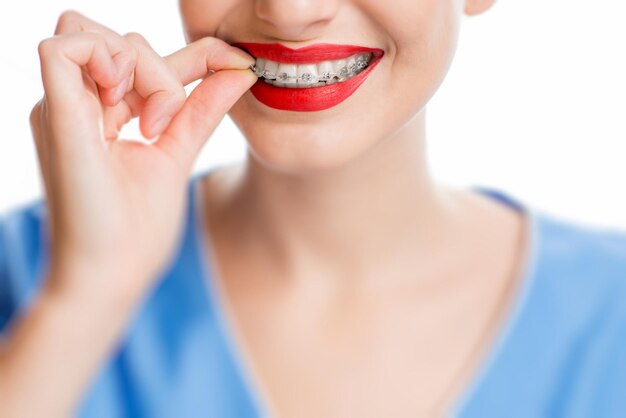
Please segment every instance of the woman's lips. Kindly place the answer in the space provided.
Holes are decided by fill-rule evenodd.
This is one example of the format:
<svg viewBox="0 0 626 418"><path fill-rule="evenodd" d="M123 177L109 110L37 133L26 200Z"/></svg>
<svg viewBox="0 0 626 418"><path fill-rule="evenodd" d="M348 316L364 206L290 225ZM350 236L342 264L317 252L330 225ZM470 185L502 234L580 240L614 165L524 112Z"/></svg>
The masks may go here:
<svg viewBox="0 0 626 418"><path fill-rule="evenodd" d="M297 49L292 49L277 43L266 44L260 43L245 43L241 42L232 44L246 51L256 58L261 58L281 63L292 64L314 64L322 61L337 60L347 58L359 53L372 52L372 60L364 70L349 79L324 86L307 88L294 88L278 87L267 83L260 78L251 89L253 96L262 103L270 107L281 110L308 112L324 110L335 106L344 101L358 89L378 63L384 54L381 49L350 45L316 44Z"/></svg>
<svg viewBox="0 0 626 418"><path fill-rule="evenodd" d="M238 47L245 50L255 58L261 58L284 63L300 64L313 63L329 60L335 60L345 58L363 52L373 52L371 53L382 55L383 51L379 49L350 45L342 45L322 43L312 45L296 49L290 48L278 43L234 43L233 46Z"/></svg>

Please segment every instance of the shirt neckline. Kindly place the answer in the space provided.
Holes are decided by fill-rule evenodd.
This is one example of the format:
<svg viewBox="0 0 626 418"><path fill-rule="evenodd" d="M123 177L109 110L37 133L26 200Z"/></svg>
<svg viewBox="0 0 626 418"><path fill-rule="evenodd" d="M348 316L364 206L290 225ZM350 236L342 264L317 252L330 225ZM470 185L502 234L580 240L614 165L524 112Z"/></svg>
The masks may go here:
<svg viewBox="0 0 626 418"><path fill-rule="evenodd" d="M498 359L507 345L511 343L517 326L529 305L529 299L536 280L536 272L539 262L540 216L534 209L508 194L490 187L474 186L469 189L521 212L526 216L527 252L519 270L515 295L503 315L490 345L481 356L478 364L460 392L455 395L446 413L447 416L456 417L461 416L478 394L479 388L493 372ZM210 237L206 236L207 230L204 220L199 187L201 179L220 169L220 165L192 176L190 183L191 213L191 223L197 257L200 265L201 287L208 298L212 312L216 318L220 337L225 343L231 354L233 363L246 388L246 395L252 402L259 416L269 416L270 411L267 397L257 380L253 375L252 368L246 359L242 349L238 343L241 339L236 335L236 330L227 314L218 284L215 279L214 256Z"/></svg>
<svg viewBox="0 0 626 418"><path fill-rule="evenodd" d="M245 388L245 394L251 402L256 416L263 417L269 416L270 409L267 403L267 397L263 392L261 386L255 379L252 372L252 368L246 359L242 349L238 342L242 340L236 334L235 328L227 314L218 284L215 279L216 275L213 250L210 237L205 235L207 231L206 224L201 214L204 213L200 192L200 180L219 170L222 165L203 171L191 177L190 184L190 201L191 205L190 216L191 233L193 235L197 258L200 265L200 286L208 300L210 310L216 320L220 340L224 342L231 356L234 367L243 383Z"/></svg>
<svg viewBox="0 0 626 418"><path fill-rule="evenodd" d="M478 396L481 385L487 381L490 374L494 373L496 364L507 346L513 343L515 332L523 316L527 314L527 309L530 305L530 299L537 280L540 254L541 228L541 216L536 210L510 195L490 187L480 186L475 186L470 189L496 201L514 208L526 216L527 253L522 261L522 268L518 270L517 287L514 295L495 333L491 346L487 348L478 366L461 392L457 394L447 412L447 416L456 417L462 416L470 405Z"/></svg>

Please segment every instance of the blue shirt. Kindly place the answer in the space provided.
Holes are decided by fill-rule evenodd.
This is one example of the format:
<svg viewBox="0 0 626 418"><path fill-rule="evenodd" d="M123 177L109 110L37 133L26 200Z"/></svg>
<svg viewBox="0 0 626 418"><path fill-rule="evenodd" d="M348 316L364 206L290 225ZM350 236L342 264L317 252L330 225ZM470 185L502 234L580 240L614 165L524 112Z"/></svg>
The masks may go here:
<svg viewBox="0 0 626 418"><path fill-rule="evenodd" d="M626 233L562 221L528 207L507 194L491 189L477 187L475 191L526 213L529 218L531 253L525 266L522 285L489 353L451 411L453 417L626 417ZM79 412L79 417L252 417L265 415L266 407L253 385L233 338L216 292L201 222L197 208L197 183L207 172L193 175L188 184L187 222L173 263L164 272L159 284L140 307L114 353L107 361L87 392ZM34 295L45 276L48 260L45 203L40 199L4 213L0 221L0 331L5 330L14 316Z"/></svg>

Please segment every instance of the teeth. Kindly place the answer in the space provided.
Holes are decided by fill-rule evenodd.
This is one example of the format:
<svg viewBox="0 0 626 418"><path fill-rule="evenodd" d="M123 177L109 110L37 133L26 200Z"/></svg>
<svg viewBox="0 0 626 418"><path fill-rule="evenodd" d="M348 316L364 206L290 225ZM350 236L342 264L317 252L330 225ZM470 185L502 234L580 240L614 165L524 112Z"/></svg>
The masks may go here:
<svg viewBox="0 0 626 418"><path fill-rule="evenodd" d="M297 64L289 64L279 63L276 75L276 81L274 85L282 87L295 87L297 82Z"/></svg>
<svg viewBox="0 0 626 418"><path fill-rule="evenodd" d="M278 72L278 63L273 61L267 60L265 60L264 74L263 77L270 79L275 79Z"/></svg>
<svg viewBox="0 0 626 418"><path fill-rule="evenodd" d="M261 58L257 58L256 60L255 67L255 72L257 75L258 76L262 76L265 69L266 64L266 60Z"/></svg>
<svg viewBox="0 0 626 418"><path fill-rule="evenodd" d="M356 61L357 67L361 70L367 67L368 63L371 58L371 54L367 53L365 53L357 55Z"/></svg>
<svg viewBox="0 0 626 418"><path fill-rule="evenodd" d="M308 87L318 82L318 74L317 65L313 64L305 64L297 66L297 79L298 87Z"/></svg>
<svg viewBox="0 0 626 418"><path fill-rule="evenodd" d="M320 75L320 79L325 81L329 81L333 79L334 69L333 65L331 61L323 61L317 65L318 69L318 74Z"/></svg>
<svg viewBox="0 0 626 418"><path fill-rule="evenodd" d="M347 64L347 60L346 59L342 59L333 62L333 67L334 73L338 76L340 81L342 81L346 79L349 71L348 70L346 64Z"/></svg>
<svg viewBox="0 0 626 418"><path fill-rule="evenodd" d="M350 78L357 74L358 68L356 64L356 58L354 57L350 57L347 61L346 65L348 73L346 77Z"/></svg>
<svg viewBox="0 0 626 418"><path fill-rule="evenodd" d="M318 63L302 64L291 64L281 63L257 57L255 65L251 68L257 76L263 78L266 83L281 87L293 88L297 87L301 88L318 87L344 81L356 75L365 69L369 64L372 58L372 53L360 53L347 58L333 61L323 61Z"/></svg>

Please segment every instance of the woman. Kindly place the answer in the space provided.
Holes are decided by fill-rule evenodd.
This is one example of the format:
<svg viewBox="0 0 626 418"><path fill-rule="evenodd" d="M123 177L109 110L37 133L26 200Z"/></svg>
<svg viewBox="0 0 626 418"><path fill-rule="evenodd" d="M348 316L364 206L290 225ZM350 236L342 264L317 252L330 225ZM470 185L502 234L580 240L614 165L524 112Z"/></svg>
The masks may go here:
<svg viewBox="0 0 626 418"><path fill-rule="evenodd" d="M180 7L189 45L161 59L139 33L121 35L73 11L61 15L55 35L39 45L45 96L33 109L31 120L48 201L7 214L0 225L0 325L5 339L0 358L0 415L9 417L108 416L184 417L277 415L282 416L620 416L626 413L626 303L626 234L586 229L535 212L511 197L493 190L461 190L440 184L430 176L425 155L425 106L444 78L454 55L461 18L488 11L494 0L356 1L320 0L181 0ZM188 178L196 155L227 111L245 136L250 149L246 161ZM121 127L137 115L143 135L157 139L151 145L117 140ZM183 87L200 78L201 82L186 99Z"/></svg>

